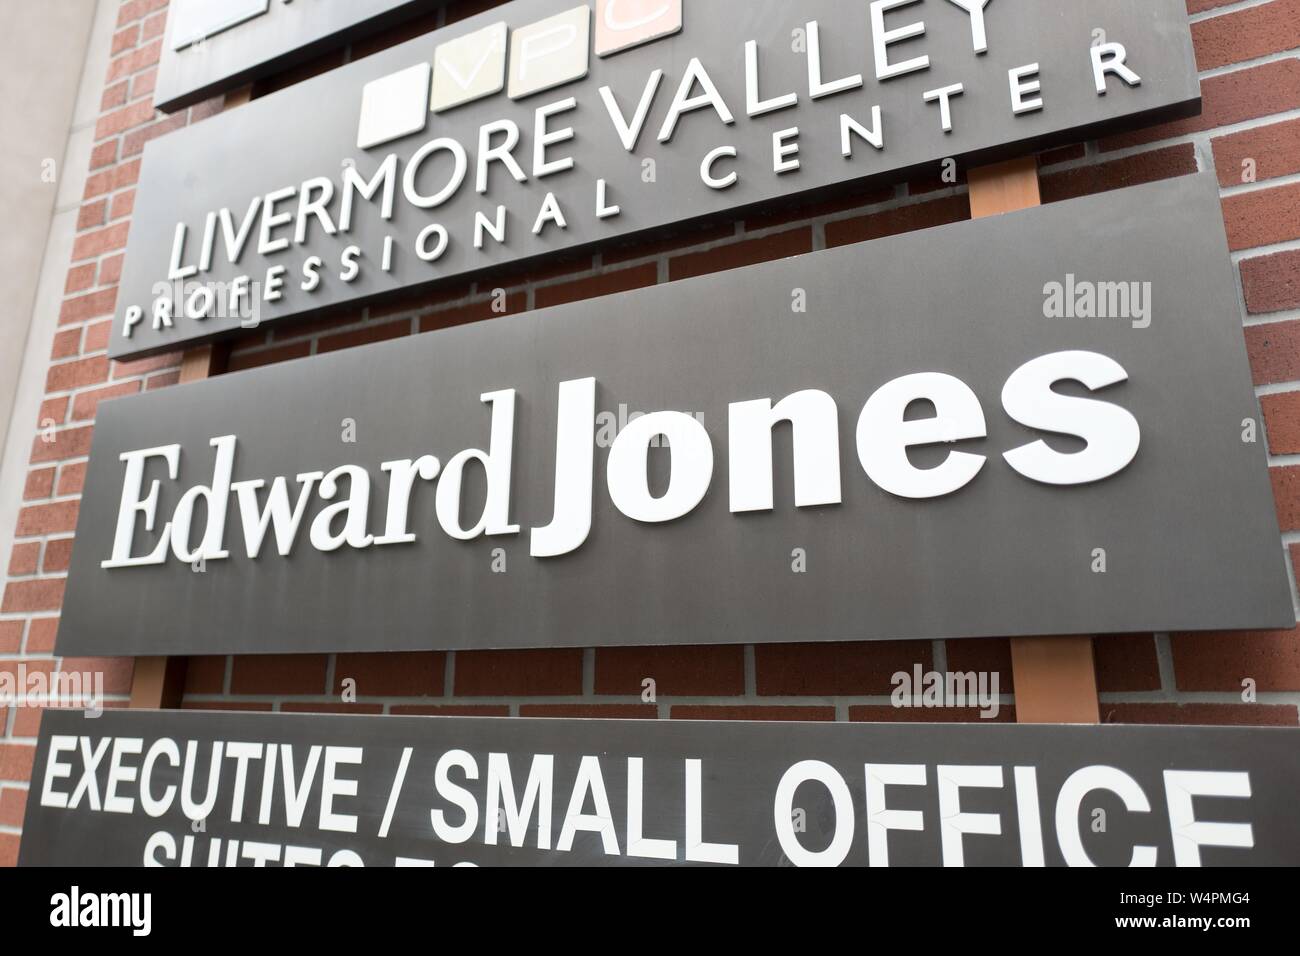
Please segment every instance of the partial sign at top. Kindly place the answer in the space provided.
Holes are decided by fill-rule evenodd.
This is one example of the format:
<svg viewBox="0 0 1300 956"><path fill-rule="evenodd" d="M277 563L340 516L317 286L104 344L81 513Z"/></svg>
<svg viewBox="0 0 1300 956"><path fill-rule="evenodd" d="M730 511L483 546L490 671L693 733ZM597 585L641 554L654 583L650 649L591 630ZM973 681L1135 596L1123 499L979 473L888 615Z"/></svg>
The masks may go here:
<svg viewBox="0 0 1300 956"><path fill-rule="evenodd" d="M146 149L109 355L122 359L211 340L263 322L360 305L457 277L707 217L914 173L948 157L968 165L1197 112L1199 88L1183 0L1081 0L1067 4L998 0L984 5L953 0L711 0L707 2L518 0L153 141Z"/></svg>
<svg viewBox="0 0 1300 956"><path fill-rule="evenodd" d="M181 109L198 101L283 70L325 52L445 5L445 0L233 0L170 0L168 25L164 41L155 96L155 107L169 112Z"/></svg>

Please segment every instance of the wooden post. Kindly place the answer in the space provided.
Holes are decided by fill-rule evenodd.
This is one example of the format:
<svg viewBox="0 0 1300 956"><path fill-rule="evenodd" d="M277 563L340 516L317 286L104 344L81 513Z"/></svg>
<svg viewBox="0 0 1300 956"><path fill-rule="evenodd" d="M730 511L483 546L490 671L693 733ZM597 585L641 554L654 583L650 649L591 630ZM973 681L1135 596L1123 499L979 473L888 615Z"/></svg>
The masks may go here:
<svg viewBox="0 0 1300 956"><path fill-rule="evenodd" d="M1024 723L1100 723L1100 718L1092 637L1088 636L1024 637L1010 639L1017 722ZM1031 156L970 170L968 177L972 218L980 218L1040 205L1037 157Z"/></svg>
<svg viewBox="0 0 1300 956"><path fill-rule="evenodd" d="M135 658L129 707L141 709L166 709L179 707L182 701L187 669L187 657L150 656ZM179 380L182 384L207 378L224 370L225 350L221 346L205 345L188 350L183 354ZM250 101L252 94L251 85L227 94L223 109L229 109Z"/></svg>

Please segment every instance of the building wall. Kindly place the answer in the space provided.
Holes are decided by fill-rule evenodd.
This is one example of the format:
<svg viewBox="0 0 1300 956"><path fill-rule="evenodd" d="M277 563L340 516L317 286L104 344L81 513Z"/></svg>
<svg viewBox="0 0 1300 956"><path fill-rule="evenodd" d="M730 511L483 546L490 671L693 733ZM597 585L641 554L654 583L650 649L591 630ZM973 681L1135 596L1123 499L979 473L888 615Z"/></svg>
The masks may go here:
<svg viewBox="0 0 1300 956"><path fill-rule="evenodd" d="M0 154L0 207L6 216L0 237L0 415L0 554L8 555L27 466L26 449L44 389L40 388L48 362L48 339L62 294L67 260L72 243L98 108L98 93L108 55L106 33L102 58L87 56L92 29L97 20L98 0L50 0L44 3L0 4L0 90L0 129L6 137L6 148Z"/></svg>
<svg viewBox="0 0 1300 956"><path fill-rule="evenodd" d="M1008 640L916 642L370 654L191 658L183 702L186 708L537 716L847 720L972 720L974 710L901 710L890 707L891 675L914 667L998 672L1003 693L1000 720L1015 720ZM1218 170L1241 313L1223 320L1242 324L1260 400L1282 539L1293 581L1300 562L1300 0L1187 0L1206 100L1201 118L1061 149L1042 156L1042 197L1049 202L1212 168ZM35 435L0 611L0 668L105 670L112 705L124 706L132 683L131 660L59 660L52 652L97 401L178 384L180 354L115 364L105 354L144 141L222 110L219 98L168 119L149 105L165 17L165 0L127 0L120 5L92 155L44 390L42 413L61 423L50 442ZM936 167L934 178L683 233L667 241L611 248L596 256L562 260L323 323L255 331L232 347L228 372L489 319L491 289L507 288L512 303L539 308L969 218L966 187L942 183ZM1300 637L1293 631L1236 634L1143 634L1101 637L1094 643L1104 722L1297 725L1300 700ZM15 860L40 713L24 708L0 716L0 863ZM424 32L436 24L430 20L365 43L253 90L260 95ZM498 4L460 0L441 16L454 21ZM343 700L348 678L355 682L356 702Z"/></svg>

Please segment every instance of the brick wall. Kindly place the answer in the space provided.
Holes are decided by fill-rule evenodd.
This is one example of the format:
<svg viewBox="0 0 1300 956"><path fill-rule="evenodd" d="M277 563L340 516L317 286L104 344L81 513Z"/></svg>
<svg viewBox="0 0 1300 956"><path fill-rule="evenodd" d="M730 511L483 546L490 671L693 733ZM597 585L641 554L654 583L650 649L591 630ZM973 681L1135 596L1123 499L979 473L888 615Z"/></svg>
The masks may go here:
<svg viewBox="0 0 1300 956"><path fill-rule="evenodd" d="M998 671L1003 695L1002 721L1015 719L1009 643L998 639L891 643L192 658L183 699L185 707L401 714L845 720L969 720L974 712L892 709L890 675L920 662L925 668ZM1211 168L1218 169L1247 345L1261 406L1282 539L1292 573L1300 566L1300 0L1187 0L1206 101L1202 117L1058 150L1042 157L1042 193L1049 202ZM30 470L0 605L0 669L104 670L111 706L124 706L132 680L132 661L58 659L52 653L89 445L99 399L177 385L180 354L115 364L105 354L144 142L222 110L220 97L168 118L150 108L167 0L125 0L121 6L58 333L53 341L41 421L55 427L34 431ZM490 289L507 288L510 311L549 306L969 218L965 186L943 184L934 178L691 231L651 244L617 246L592 257L564 259L323 323L258 331L232 346L228 372L490 318ZM1136 723L1297 724L1300 699L1300 635L1293 631L1236 634L1140 634L1099 638L1095 641L1103 721ZM14 863L40 712L0 709L0 864ZM433 17L258 86L253 95L262 95L432 29ZM444 15L457 20L497 5L491 0L461 0ZM357 703L343 703L340 691L346 678L356 681ZM1257 701L1242 701L1242 680L1256 683ZM655 701L642 700L642 680L655 680ZM1254 164L1256 182L1243 182L1246 161Z"/></svg>

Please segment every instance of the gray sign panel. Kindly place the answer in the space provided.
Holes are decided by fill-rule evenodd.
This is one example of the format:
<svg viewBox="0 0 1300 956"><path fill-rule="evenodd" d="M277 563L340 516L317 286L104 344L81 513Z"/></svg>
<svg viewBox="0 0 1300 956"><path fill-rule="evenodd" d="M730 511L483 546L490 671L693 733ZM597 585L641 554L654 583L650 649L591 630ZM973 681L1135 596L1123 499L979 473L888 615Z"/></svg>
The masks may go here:
<svg viewBox="0 0 1300 956"><path fill-rule="evenodd" d="M59 654L80 656L813 641L1287 627L1295 621L1262 446L1242 441L1242 420L1257 417L1213 175L1188 177L442 331L103 403L98 418L59 635Z"/></svg>
<svg viewBox="0 0 1300 956"><path fill-rule="evenodd" d="M110 711L94 721L70 710L44 714L20 849L21 865L209 866L622 865L1125 866L1259 866L1300 864L1300 824L1294 810L1300 730L1280 728L751 723L322 716ZM1097 811L1104 811L1107 827L1095 833Z"/></svg>
<svg viewBox="0 0 1300 956"><path fill-rule="evenodd" d="M170 0L167 29L164 39L155 96L155 107L170 113L209 97L285 70L335 48L444 6L448 0L302 0L292 3L281 0Z"/></svg>
<svg viewBox="0 0 1300 956"><path fill-rule="evenodd" d="M239 332L240 326L350 307L513 263L800 196L845 191L869 180L899 178L951 156L965 164L991 161L1117 129L1146 125L1199 111L1200 93L1183 0L1079 0L1066 4L1004 0L988 5L978 29L969 12L947 0L881 6L857 0L714 0L684 3L681 31L601 57L609 20L570 0L519 0L153 141L146 148L109 355L140 356Z"/></svg>

